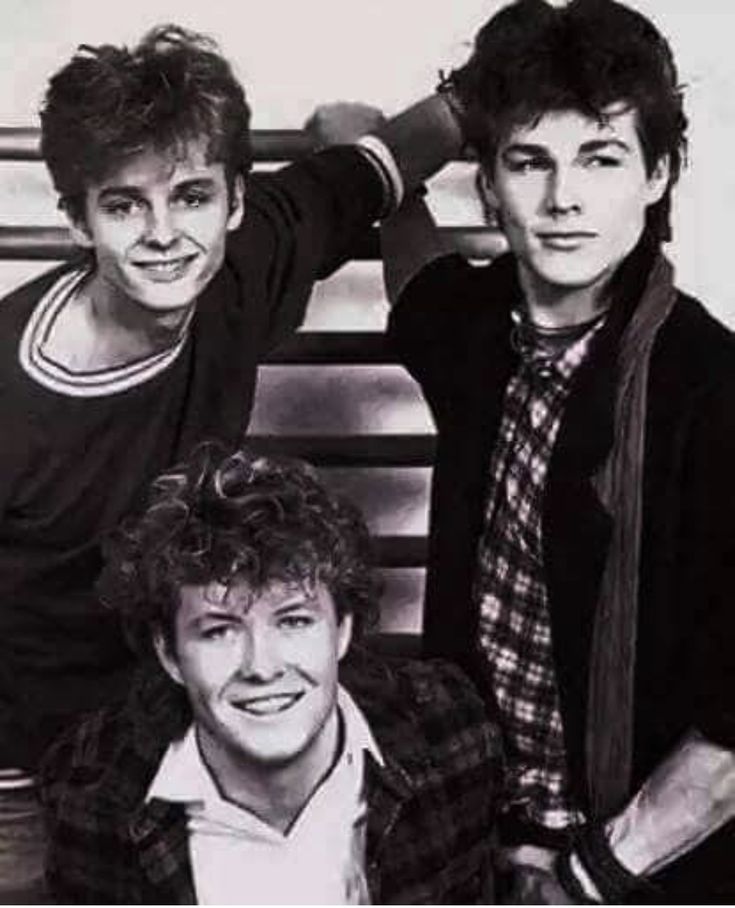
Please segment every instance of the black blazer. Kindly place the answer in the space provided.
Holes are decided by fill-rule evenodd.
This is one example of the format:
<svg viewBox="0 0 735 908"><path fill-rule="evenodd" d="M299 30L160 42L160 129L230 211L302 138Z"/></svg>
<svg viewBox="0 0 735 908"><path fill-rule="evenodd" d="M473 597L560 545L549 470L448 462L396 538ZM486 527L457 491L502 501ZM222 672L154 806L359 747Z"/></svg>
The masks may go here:
<svg viewBox="0 0 735 908"><path fill-rule="evenodd" d="M657 336L650 365L647 405L644 503L635 699L634 784L636 789L692 725L716 742L735 749L735 532L735 338L695 300L679 292L674 309ZM518 362L510 341L510 308L520 295L514 259L510 254L487 266L472 266L457 255L437 259L420 272L405 290L390 318L389 337L401 360L421 386L435 420L438 436L432 489L428 571L425 611L426 652L454 659L483 684L481 661L475 656L478 612L472 589L487 490L490 457L499 428L506 386ZM611 521L589 481L612 445L617 348L624 329L640 297L655 251L641 245L618 270L612 311L575 376L550 465L542 523L554 655L572 783L585 804L584 737L592 620L610 535ZM671 881L667 899L683 893L697 899L735 898L735 873L724 851L735 854L735 823L662 874Z"/></svg>

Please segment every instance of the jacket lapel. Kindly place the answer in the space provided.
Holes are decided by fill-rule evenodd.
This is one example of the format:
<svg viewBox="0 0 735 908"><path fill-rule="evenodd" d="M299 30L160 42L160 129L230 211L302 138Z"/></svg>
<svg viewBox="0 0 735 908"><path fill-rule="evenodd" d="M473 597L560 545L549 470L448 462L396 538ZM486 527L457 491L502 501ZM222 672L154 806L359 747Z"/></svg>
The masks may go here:
<svg viewBox="0 0 735 908"><path fill-rule="evenodd" d="M154 799L141 805L129 824L130 836L137 850L139 864L145 883L145 891L141 893L142 900L149 903L196 904L196 900L189 851L189 835L183 807Z"/></svg>

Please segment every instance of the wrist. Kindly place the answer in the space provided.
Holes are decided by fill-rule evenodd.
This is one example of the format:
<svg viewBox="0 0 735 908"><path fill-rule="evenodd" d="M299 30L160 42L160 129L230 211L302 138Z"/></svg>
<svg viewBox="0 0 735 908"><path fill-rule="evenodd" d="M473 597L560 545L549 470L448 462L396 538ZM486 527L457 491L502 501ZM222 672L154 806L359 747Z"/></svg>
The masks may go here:
<svg viewBox="0 0 735 908"><path fill-rule="evenodd" d="M643 876L651 867L654 863L654 857L647 852L648 837L641 832L645 827L635 810L635 801L625 811L608 822L605 827L605 832L611 849L616 858L628 871L637 876Z"/></svg>
<svg viewBox="0 0 735 908"><path fill-rule="evenodd" d="M595 894L600 902L618 904L626 900L629 895L640 888L651 889L651 884L622 864L613 850L607 837L605 827L601 824L589 824L580 830L568 852L571 869L577 871L577 880L587 895Z"/></svg>

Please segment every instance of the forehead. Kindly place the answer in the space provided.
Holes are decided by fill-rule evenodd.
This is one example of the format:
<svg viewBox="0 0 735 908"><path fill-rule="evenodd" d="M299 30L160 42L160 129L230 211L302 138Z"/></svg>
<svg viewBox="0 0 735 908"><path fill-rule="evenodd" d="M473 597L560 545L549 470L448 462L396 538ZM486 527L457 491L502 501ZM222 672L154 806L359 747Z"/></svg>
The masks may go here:
<svg viewBox="0 0 735 908"><path fill-rule="evenodd" d="M143 188L160 184L174 184L194 179L224 180L224 166L222 162L213 162L209 160L208 147L209 143L205 137L200 137L168 149L148 148L129 157L109 170L101 180L92 186L101 190L113 186Z"/></svg>
<svg viewBox="0 0 735 908"><path fill-rule="evenodd" d="M282 607L293 606L303 606L312 610L329 614L336 614L335 606L330 592L323 583L291 582L274 580L256 590L248 584L236 582L228 586L215 581L205 585L186 585L181 588L180 595L179 615L186 620L208 614L230 614L236 617L251 614L256 617L266 616Z"/></svg>
<svg viewBox="0 0 735 908"><path fill-rule="evenodd" d="M593 142L604 142L617 143L627 148L634 154L642 154L637 127L638 123L637 112L633 109L619 104L607 109L603 122L575 110L549 111L531 123L512 127L500 145L499 152L518 145L533 145L544 149L553 156L577 153L583 145Z"/></svg>

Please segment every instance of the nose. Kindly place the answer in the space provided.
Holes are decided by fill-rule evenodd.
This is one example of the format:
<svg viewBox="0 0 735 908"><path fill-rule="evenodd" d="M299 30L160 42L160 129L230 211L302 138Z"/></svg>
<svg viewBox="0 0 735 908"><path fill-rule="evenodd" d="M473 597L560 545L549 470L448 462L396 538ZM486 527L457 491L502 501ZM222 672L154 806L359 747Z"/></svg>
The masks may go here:
<svg viewBox="0 0 735 908"><path fill-rule="evenodd" d="M570 212L580 212L582 207L579 185L572 168L562 167L557 167L549 174L546 197L546 207L548 212L553 215L564 214Z"/></svg>
<svg viewBox="0 0 735 908"><path fill-rule="evenodd" d="M257 683L269 682L279 677L283 672L283 666L277 641L267 628L252 628L250 632L243 635L244 641L240 669L240 673L246 680Z"/></svg>
<svg viewBox="0 0 735 908"><path fill-rule="evenodd" d="M178 237L176 225L172 214L167 205L155 205L149 210L146 225L145 240L148 245L157 248L167 249L175 243Z"/></svg>

